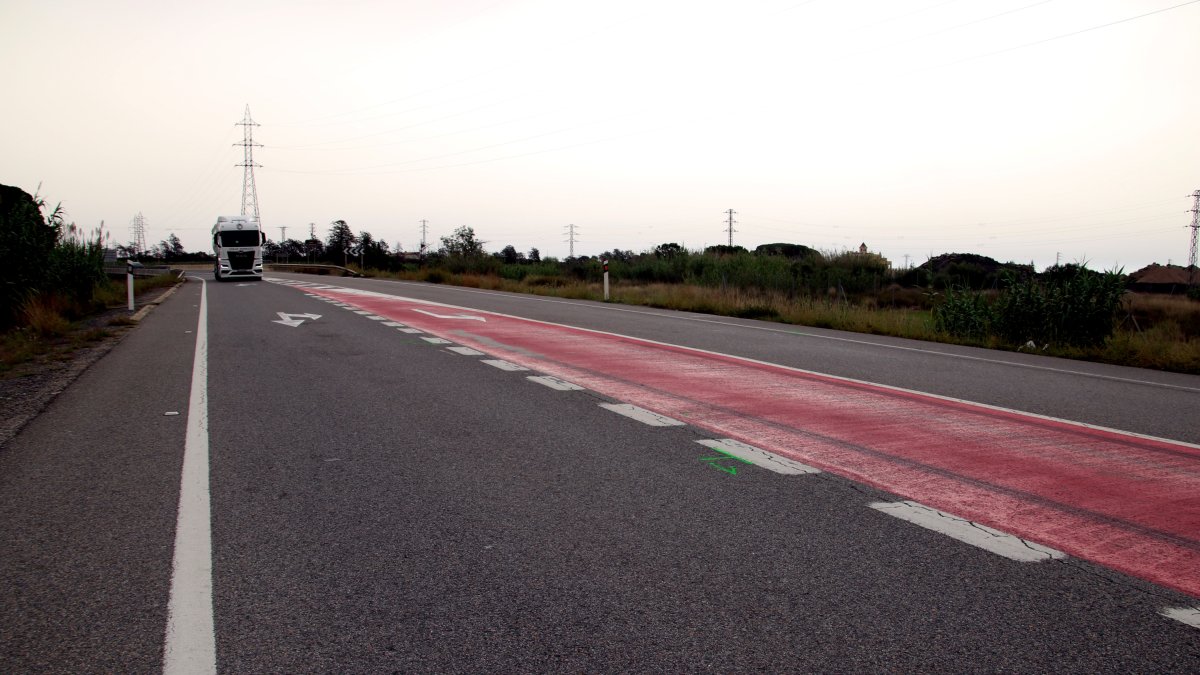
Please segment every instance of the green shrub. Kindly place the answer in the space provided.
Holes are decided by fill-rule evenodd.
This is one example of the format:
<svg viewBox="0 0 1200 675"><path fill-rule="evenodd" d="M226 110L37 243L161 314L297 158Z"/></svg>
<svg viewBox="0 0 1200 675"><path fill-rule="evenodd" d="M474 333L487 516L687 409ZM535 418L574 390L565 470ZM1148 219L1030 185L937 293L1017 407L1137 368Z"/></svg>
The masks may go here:
<svg viewBox="0 0 1200 675"><path fill-rule="evenodd" d="M1066 265L1049 269L1038 277L1017 278L1011 275L1006 276L1006 285L995 308L995 332L1010 343L1034 342L1076 347L1089 347L1101 345L1113 334L1125 289L1125 277L1120 271L1096 272L1079 265Z"/></svg>
<svg viewBox="0 0 1200 675"><path fill-rule="evenodd" d="M957 337L971 339L982 339L989 334L993 321L992 310L983 294L963 289L947 289L942 301L933 311L934 329Z"/></svg>

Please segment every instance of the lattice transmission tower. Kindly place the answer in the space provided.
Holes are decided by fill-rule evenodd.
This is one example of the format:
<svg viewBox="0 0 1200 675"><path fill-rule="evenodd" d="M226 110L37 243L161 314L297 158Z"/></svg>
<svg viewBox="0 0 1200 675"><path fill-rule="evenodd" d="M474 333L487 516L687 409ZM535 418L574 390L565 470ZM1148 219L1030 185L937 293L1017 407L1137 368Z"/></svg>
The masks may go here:
<svg viewBox="0 0 1200 675"><path fill-rule="evenodd" d="M236 166L244 167L244 177L241 208L241 216L253 215L254 219L261 222L253 169L262 166L255 163L253 159L253 147L263 147L253 141L253 127L261 126L251 119L249 105L246 104L244 119L236 124L244 127L244 141L233 145L244 147L244 162Z"/></svg>
<svg viewBox="0 0 1200 675"><path fill-rule="evenodd" d="M565 229L568 235L568 239L566 240L569 244L569 257L574 259L574 247L577 240L577 227L573 224L569 224Z"/></svg>
<svg viewBox="0 0 1200 675"><path fill-rule="evenodd" d="M147 252L146 236L145 231L145 219L142 213L138 212L136 216L132 219L130 227L131 231L131 244L135 250L135 254L143 254Z"/></svg>
<svg viewBox="0 0 1200 675"><path fill-rule="evenodd" d="M1191 235L1189 253L1189 281L1191 286L1197 284L1197 265L1198 243L1200 243L1200 188L1192 194L1194 201L1194 205L1191 210L1193 217L1191 228Z"/></svg>

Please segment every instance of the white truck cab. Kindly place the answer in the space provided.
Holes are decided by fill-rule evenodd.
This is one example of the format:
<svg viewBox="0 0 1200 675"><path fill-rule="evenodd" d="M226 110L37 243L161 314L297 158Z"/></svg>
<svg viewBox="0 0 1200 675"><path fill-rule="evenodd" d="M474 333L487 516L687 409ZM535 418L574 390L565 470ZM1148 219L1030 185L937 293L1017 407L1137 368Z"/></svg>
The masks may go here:
<svg viewBox="0 0 1200 675"><path fill-rule="evenodd" d="M219 216L212 230L213 238L213 250L215 257L214 276L217 281L223 281L228 278L262 279L263 261L262 248L266 238L257 220L249 216Z"/></svg>

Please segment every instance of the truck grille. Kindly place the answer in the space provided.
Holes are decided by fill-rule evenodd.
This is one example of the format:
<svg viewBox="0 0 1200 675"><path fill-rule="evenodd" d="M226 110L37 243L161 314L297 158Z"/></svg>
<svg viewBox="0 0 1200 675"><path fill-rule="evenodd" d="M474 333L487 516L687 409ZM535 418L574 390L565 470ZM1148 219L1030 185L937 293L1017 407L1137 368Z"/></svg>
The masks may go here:
<svg viewBox="0 0 1200 675"><path fill-rule="evenodd" d="M231 269L234 271L248 271L253 269L254 255L253 251L246 251L244 252L229 252L228 257Z"/></svg>

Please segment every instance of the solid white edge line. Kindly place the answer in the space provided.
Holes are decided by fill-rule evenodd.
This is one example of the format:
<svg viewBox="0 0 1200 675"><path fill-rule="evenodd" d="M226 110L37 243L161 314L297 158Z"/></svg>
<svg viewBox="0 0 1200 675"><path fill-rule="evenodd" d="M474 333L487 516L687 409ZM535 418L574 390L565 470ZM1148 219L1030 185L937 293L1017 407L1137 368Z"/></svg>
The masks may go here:
<svg viewBox="0 0 1200 675"><path fill-rule="evenodd" d="M741 442L734 439L725 438L713 440L696 440L697 443L722 453L733 456L765 469L784 475L805 475L821 473L821 470Z"/></svg>
<svg viewBox="0 0 1200 675"><path fill-rule="evenodd" d="M1163 616L1178 621L1194 628L1200 629L1200 606L1195 607L1188 607L1166 608L1159 612Z"/></svg>
<svg viewBox="0 0 1200 675"><path fill-rule="evenodd" d="M1160 437L1024 411L911 389L808 370L762 360L611 332L535 319L486 310L465 307L421 299L344 287L337 290L353 295L387 298L463 311L467 311L601 335L607 335L633 341L726 358L776 368L807 375L956 403L1083 428L1107 432L1134 438L1162 442L1200 450L1200 444ZM1128 380L1107 376L1095 376L1080 372L1036 367L1068 374L1095 377L1145 385L1185 389L1177 386L1137 380ZM912 351L921 351L917 348L903 348ZM854 342L846 338L835 338L844 341ZM792 334L796 331L779 331ZM969 357L974 359L985 360L979 357ZM998 362L1016 366L1008 362ZM728 324L738 326L742 324Z"/></svg>
<svg viewBox="0 0 1200 675"><path fill-rule="evenodd" d="M217 672L212 591L212 565L207 388L207 312L206 283L201 279L202 283L180 489L163 660L163 672L168 675Z"/></svg>
<svg viewBox="0 0 1200 675"><path fill-rule="evenodd" d="M621 403L615 404L603 403L599 406L650 426L684 426L685 423L631 404Z"/></svg>
<svg viewBox="0 0 1200 675"><path fill-rule="evenodd" d="M1019 562L1038 562L1066 557L1064 553L1020 538L1004 532L910 501L870 503L870 508L971 545Z"/></svg>

